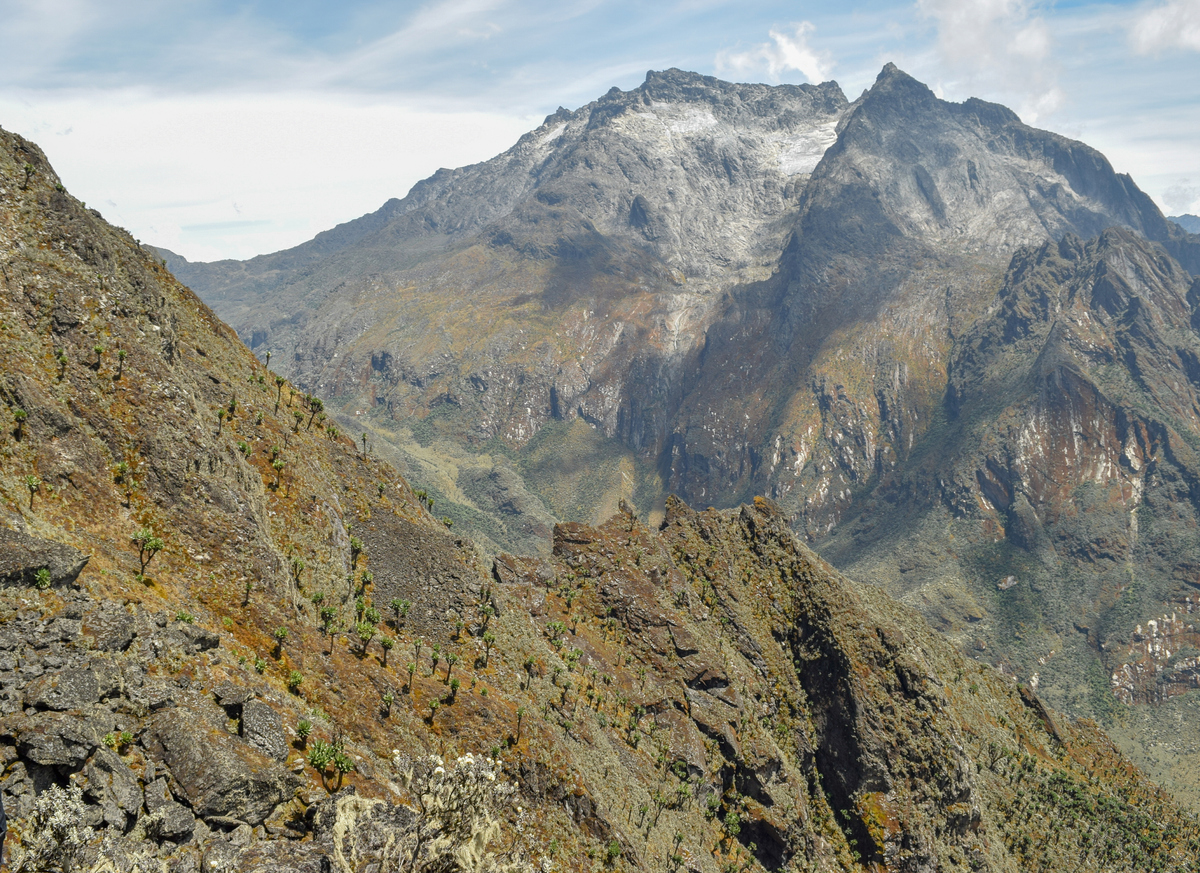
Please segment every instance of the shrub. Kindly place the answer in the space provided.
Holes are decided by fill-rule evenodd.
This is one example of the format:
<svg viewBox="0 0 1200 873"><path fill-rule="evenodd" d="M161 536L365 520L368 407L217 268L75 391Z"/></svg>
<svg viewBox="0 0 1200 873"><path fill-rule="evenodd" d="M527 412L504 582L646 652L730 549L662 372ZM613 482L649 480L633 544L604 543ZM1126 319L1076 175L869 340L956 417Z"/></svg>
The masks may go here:
<svg viewBox="0 0 1200 873"><path fill-rule="evenodd" d="M308 751L307 758L308 763L312 766L319 772L324 773L329 767L333 760L336 751L334 746L319 739L315 739L312 743Z"/></svg>
<svg viewBox="0 0 1200 873"><path fill-rule="evenodd" d="M51 575L48 568L42 568L36 571L35 578L35 586L41 590L45 590L51 587Z"/></svg>
<svg viewBox="0 0 1200 873"><path fill-rule="evenodd" d="M293 693L297 693L300 686L304 681L304 675L298 671L292 670L289 674L287 682L288 689Z"/></svg>
<svg viewBox="0 0 1200 873"><path fill-rule="evenodd" d="M487 844L500 833L499 808L515 794L515 787L499 779L497 763L493 760L468 754L448 765L438 756L407 759L394 752L393 763L399 773L401 781L412 797L419 814L398 840L399 855L396 869L450 869L471 870L494 869L493 865L485 865Z"/></svg>
<svg viewBox="0 0 1200 873"><path fill-rule="evenodd" d="M370 642L373 640L377 633L377 628L368 622L362 621L355 626L355 633L361 642L361 646L360 655L365 656Z"/></svg>
<svg viewBox="0 0 1200 873"><path fill-rule="evenodd" d="M30 474L26 474L22 480L30 494L30 509L33 509L34 496L41 488L42 482L37 476Z"/></svg>
<svg viewBox="0 0 1200 873"><path fill-rule="evenodd" d="M81 786L71 781L65 790L54 784L37 796L32 810L22 829L23 842L20 848L13 851L10 869L15 873L43 873L51 870L72 871L81 868L82 855L94 835L92 828L80 825L86 815Z"/></svg>
<svg viewBox="0 0 1200 873"><path fill-rule="evenodd" d="M139 558L141 565L140 575L144 576L146 568L155 555L164 548L165 543L160 537L156 536L151 527L143 527L134 535L133 540L139 547Z"/></svg>

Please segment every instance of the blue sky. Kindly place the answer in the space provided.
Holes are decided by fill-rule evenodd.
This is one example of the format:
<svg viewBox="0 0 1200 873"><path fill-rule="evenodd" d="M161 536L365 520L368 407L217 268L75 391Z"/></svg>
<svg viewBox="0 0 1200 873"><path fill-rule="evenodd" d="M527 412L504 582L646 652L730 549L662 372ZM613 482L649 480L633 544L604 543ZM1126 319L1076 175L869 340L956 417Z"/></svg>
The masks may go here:
<svg viewBox="0 0 1200 873"><path fill-rule="evenodd" d="M326 228L377 208L438 168L486 160L560 106L577 107L616 87L635 88L648 70L678 67L741 81L794 82L836 79L851 99L870 84L884 63L892 60L949 100L976 96L1008 104L1029 122L1096 145L1171 213L1200 210L1200 0L1147 0L1125 3L940 0L807 3L664 0L652 5L624 0L436 0L429 2L219 2L215 0L0 0L0 125L35 140L46 150L70 190L145 241L168 246L194 260L249 256L297 244Z"/></svg>

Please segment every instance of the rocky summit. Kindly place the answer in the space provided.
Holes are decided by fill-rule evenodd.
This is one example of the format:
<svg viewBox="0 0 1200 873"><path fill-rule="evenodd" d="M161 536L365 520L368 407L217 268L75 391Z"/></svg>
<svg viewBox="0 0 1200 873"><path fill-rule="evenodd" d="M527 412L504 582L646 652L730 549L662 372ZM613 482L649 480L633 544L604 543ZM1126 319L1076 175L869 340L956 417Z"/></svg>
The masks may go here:
<svg viewBox="0 0 1200 873"><path fill-rule="evenodd" d="M655 524L670 492L697 505L730 508L761 494L777 502L798 534L843 571L886 587L969 653L1031 684L1062 710L1101 719L1127 750L1189 802L1200 805L1200 690L1194 622L1200 588L1195 562L1200 436L1196 411L1200 245L1183 216L1169 222L1137 185L1086 144L1027 126L1010 109L978 100L948 103L891 64L851 103L835 86L736 85L676 70L649 73L644 85L550 117L505 154L475 166L439 172L401 199L292 250L241 262L191 264L167 253L168 264L231 322L246 343L304 389L322 394L345 426L367 433L455 524L489 551L548 552L555 521L601 522L624 500Z"/></svg>
<svg viewBox="0 0 1200 873"><path fill-rule="evenodd" d="M696 511L672 497L652 527L626 502L604 524L557 523L545 554L486 558L381 458L371 437L345 433L320 397L267 368L151 252L71 196L35 144L0 130L0 387L6 420L0 434L0 754L12 869L113 871L648 870L1196 870L1200 822L1128 761L1095 723L1055 713L1030 686L966 656L910 608L839 573L796 538L789 514L762 496L737 509ZM1030 269L1079 270L1105 255L1076 240Z"/></svg>

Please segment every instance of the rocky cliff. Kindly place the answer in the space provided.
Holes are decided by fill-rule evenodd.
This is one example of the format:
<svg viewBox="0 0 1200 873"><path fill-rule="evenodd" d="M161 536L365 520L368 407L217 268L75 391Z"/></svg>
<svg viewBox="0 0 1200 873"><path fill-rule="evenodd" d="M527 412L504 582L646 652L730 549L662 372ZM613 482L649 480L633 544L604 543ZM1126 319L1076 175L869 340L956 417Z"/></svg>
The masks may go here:
<svg viewBox="0 0 1200 873"><path fill-rule="evenodd" d="M4 517L0 545L0 757L15 869L368 871L393 866L433 869L921 870L1086 867L1099 870L1194 869L1200 826L1125 760L1094 725L1053 714L1029 688L967 658L880 590L851 583L794 538L788 518L767 499L734 511L696 512L671 499L657 531L626 507L603 526L558 525L550 556L481 561L366 444L343 435L317 399L270 372L143 248L69 196L36 146L0 131L1 387L10 423L0 436Z"/></svg>

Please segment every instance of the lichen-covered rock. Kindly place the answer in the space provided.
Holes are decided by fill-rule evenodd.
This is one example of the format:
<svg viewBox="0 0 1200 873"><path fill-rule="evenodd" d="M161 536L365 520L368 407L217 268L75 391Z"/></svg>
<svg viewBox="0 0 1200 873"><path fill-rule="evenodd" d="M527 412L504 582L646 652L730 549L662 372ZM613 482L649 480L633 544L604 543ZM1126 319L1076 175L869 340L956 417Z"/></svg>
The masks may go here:
<svg viewBox="0 0 1200 873"><path fill-rule="evenodd" d="M244 741L181 708L173 707L156 714L149 722L145 743L152 756L168 768L191 808L200 816L225 816L240 819L254 825L262 823L279 804L289 799L300 783L299 778Z"/></svg>
<svg viewBox="0 0 1200 873"><path fill-rule="evenodd" d="M70 714L54 712L41 712L28 716L9 716L2 720L0 731L16 738L18 751L31 761L43 765L61 766L73 770L79 770L101 743L101 735L91 721Z"/></svg>
<svg viewBox="0 0 1200 873"><path fill-rule="evenodd" d="M95 671L87 668L76 668L45 675L31 682L26 691L27 705L40 709L63 710L76 710L101 700L101 686Z"/></svg>
<svg viewBox="0 0 1200 873"><path fill-rule="evenodd" d="M288 749L283 731L282 718L274 708L259 700L249 700L242 705L241 734L244 739L264 754L278 761L286 760Z"/></svg>
<svg viewBox="0 0 1200 873"><path fill-rule="evenodd" d="M154 811L143 817L138 824L147 837L158 840L180 841L191 835L196 826L196 817L186 806L174 801L170 801L157 807Z"/></svg>
<svg viewBox="0 0 1200 873"><path fill-rule="evenodd" d="M99 748L82 772L86 780L85 793L101 805L105 823L124 831L139 813L143 803L143 792L137 776L119 755L107 748Z"/></svg>
<svg viewBox="0 0 1200 873"><path fill-rule="evenodd" d="M49 571L49 585L56 588L72 585L88 562L88 556L67 545L39 538L0 524L0 586L35 586L38 582L37 572L44 569Z"/></svg>
<svg viewBox="0 0 1200 873"><path fill-rule="evenodd" d="M128 648L132 641L136 632L134 619L125 609L115 603L105 602L96 610L92 611L82 629L83 633L91 638L95 649L108 652L121 652Z"/></svg>

